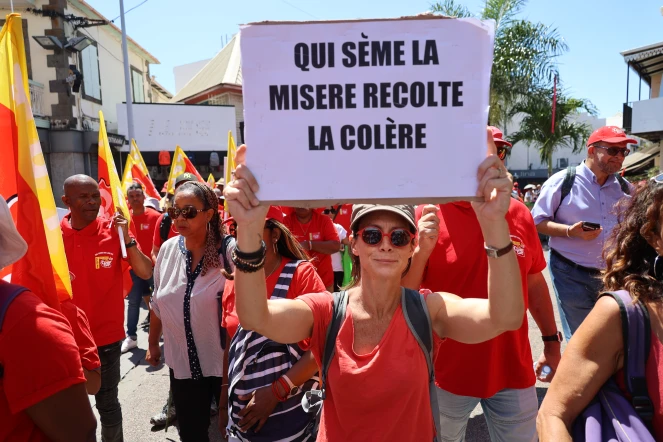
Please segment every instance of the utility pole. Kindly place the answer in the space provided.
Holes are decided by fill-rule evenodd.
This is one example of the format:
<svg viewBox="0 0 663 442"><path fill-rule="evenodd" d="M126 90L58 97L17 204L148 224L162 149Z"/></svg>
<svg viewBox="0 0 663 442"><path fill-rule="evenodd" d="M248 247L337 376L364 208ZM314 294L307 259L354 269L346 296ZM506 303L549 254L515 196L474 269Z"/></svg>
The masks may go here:
<svg viewBox="0 0 663 442"><path fill-rule="evenodd" d="M126 31L125 16L123 0L119 0L120 6L121 27L122 33L122 44L124 68L125 80L126 104L128 133L129 143L133 139L135 139L134 132L133 110L132 106L133 102L132 95L131 76L128 52L127 35Z"/></svg>

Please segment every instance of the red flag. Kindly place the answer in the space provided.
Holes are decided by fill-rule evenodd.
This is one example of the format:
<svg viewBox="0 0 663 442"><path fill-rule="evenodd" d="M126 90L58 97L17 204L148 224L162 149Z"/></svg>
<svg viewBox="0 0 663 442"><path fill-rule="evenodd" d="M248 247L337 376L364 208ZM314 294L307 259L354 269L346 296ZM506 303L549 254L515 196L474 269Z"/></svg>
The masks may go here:
<svg viewBox="0 0 663 442"><path fill-rule="evenodd" d="M557 89L557 75L555 75L554 80L554 86L552 104L552 122L551 133L554 134L555 130L555 117L556 111Z"/></svg>

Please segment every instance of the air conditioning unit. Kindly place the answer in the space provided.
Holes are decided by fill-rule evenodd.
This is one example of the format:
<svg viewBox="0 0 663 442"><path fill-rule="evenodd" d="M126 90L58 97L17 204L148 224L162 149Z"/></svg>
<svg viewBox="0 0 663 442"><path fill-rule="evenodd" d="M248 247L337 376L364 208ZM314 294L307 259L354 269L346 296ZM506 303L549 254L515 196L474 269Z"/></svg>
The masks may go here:
<svg viewBox="0 0 663 442"><path fill-rule="evenodd" d="M569 164L568 162L568 158L559 158L558 163L559 161L559 168L561 169L563 168L567 168Z"/></svg>

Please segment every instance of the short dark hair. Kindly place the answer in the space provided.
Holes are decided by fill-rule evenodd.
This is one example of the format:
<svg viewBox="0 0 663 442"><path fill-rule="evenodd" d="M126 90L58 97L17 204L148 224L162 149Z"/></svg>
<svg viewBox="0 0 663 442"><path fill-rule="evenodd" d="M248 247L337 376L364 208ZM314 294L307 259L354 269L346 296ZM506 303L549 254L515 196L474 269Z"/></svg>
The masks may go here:
<svg viewBox="0 0 663 442"><path fill-rule="evenodd" d="M133 190L140 190L144 195L144 190L141 184L137 182L132 182L127 189L127 196L129 192Z"/></svg>

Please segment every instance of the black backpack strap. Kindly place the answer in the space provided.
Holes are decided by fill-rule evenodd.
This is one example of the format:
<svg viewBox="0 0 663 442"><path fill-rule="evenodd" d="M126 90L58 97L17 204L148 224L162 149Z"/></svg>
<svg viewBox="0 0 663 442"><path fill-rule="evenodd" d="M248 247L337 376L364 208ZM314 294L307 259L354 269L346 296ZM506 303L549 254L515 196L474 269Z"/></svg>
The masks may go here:
<svg viewBox="0 0 663 442"><path fill-rule="evenodd" d="M441 431L439 416L439 409L435 382L433 333L431 320L427 307L424 296L417 291L412 289L402 288L402 308L404 317L408 326L418 343L425 357L429 375L429 390L431 410L436 430L436 440Z"/></svg>
<svg viewBox="0 0 663 442"><path fill-rule="evenodd" d="M0 332L2 331L2 327L5 315L12 301L20 294L29 290L26 288L18 285L7 283L0 283ZM0 380L3 376L4 370L1 364L0 367Z"/></svg>
<svg viewBox="0 0 663 442"><path fill-rule="evenodd" d="M630 395L632 405L644 423L651 429L651 424L654 412L653 405L648 393L645 372L651 344L651 328L649 314L645 306L639 301L635 304L628 292L624 290L612 292L606 292L600 296L608 295L614 298L619 306L622 326L622 331L624 346L624 365L623 369L625 384Z"/></svg>
<svg viewBox="0 0 663 442"><path fill-rule="evenodd" d="M225 235L222 240L220 251L221 256L222 254L223 264L224 268L228 274L233 272L227 257L228 248L230 243L234 241L234 237L230 235Z"/></svg>
<svg viewBox="0 0 663 442"><path fill-rule="evenodd" d="M553 221L556 217L556 214L565 198L569 195L573 186L575 179L577 170L575 166L569 166L566 171L566 174L561 187L561 194L560 201L557 207L554 212L553 217Z"/></svg>
<svg viewBox="0 0 663 442"><path fill-rule="evenodd" d="M625 179L619 174L615 174L615 176L620 185L622 192L627 195L630 195L630 189L628 181Z"/></svg>
<svg viewBox="0 0 663 442"><path fill-rule="evenodd" d="M345 319L348 300L347 291L334 292L332 319L328 327L327 332L322 360L321 383L322 399L325 400L325 393L328 370L335 353L336 341L339 331Z"/></svg>
<svg viewBox="0 0 663 442"><path fill-rule="evenodd" d="M172 220L169 216L168 213L165 213L162 219L159 227L160 237L163 243L164 242L168 239L170 229L172 224Z"/></svg>

